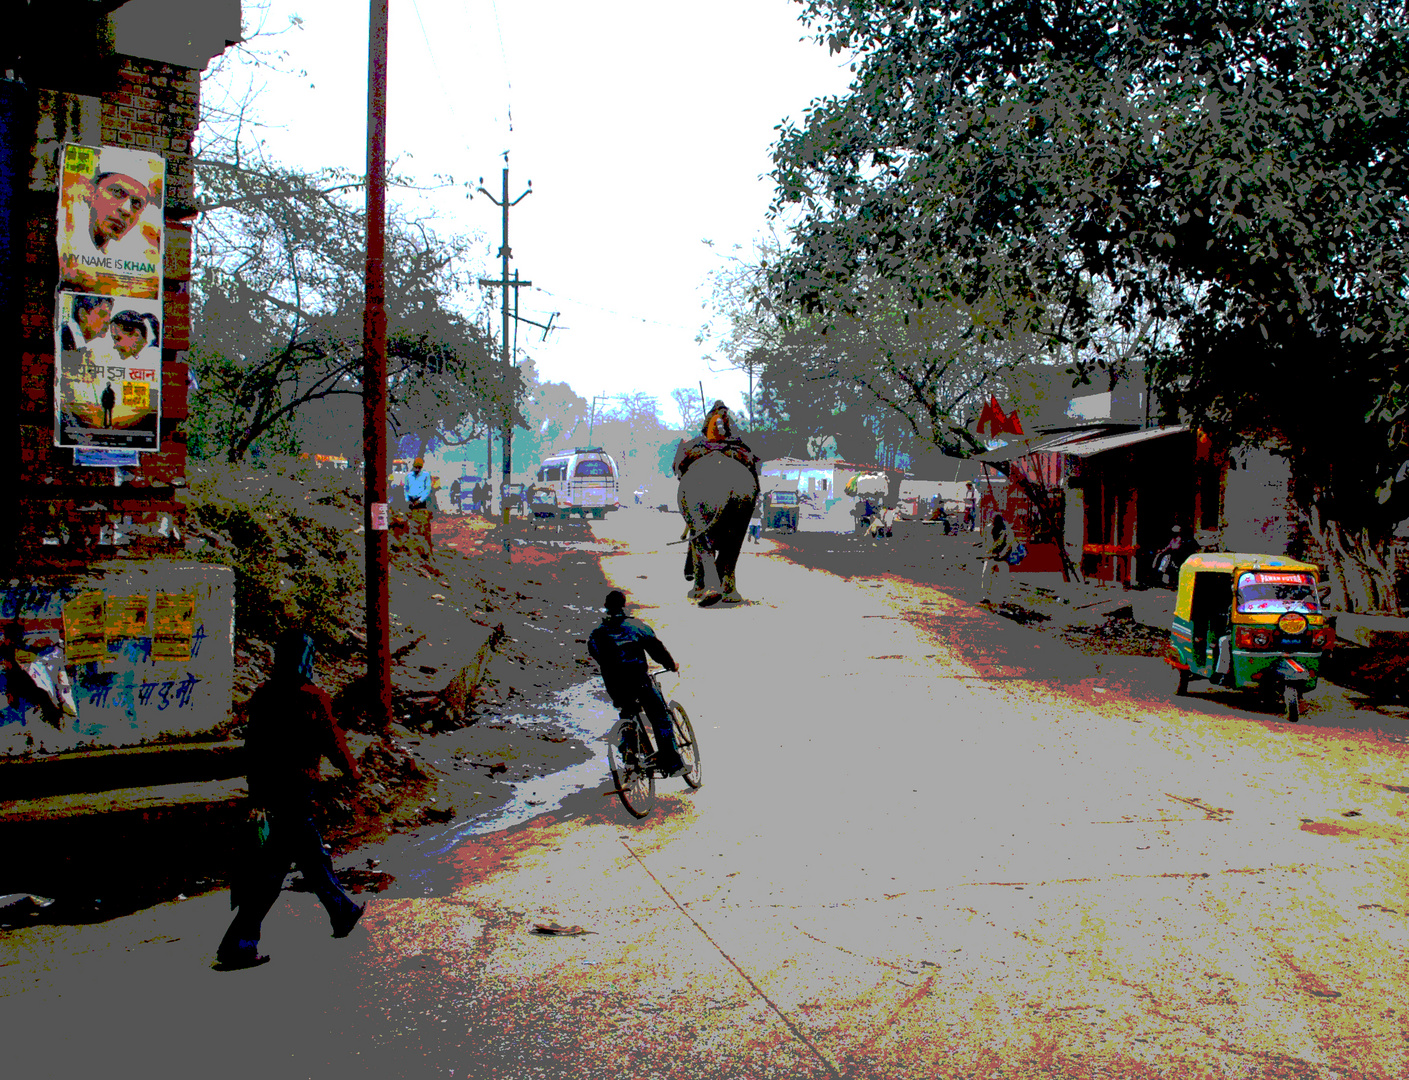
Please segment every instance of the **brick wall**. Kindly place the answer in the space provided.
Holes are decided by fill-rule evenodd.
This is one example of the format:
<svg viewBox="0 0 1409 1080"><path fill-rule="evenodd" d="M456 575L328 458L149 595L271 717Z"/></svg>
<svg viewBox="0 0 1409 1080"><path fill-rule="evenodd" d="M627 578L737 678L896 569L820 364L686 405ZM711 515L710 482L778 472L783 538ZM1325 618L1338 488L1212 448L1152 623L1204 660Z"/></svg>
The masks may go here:
<svg viewBox="0 0 1409 1080"><path fill-rule="evenodd" d="M98 97L100 144L159 153L166 158L166 240L162 368L161 450L140 455L141 465L120 483L113 469L74 466L72 450L54 447L54 290L58 276L56 248L57 192L38 183L27 208L26 277L22 318L24 342L19 371L20 443L17 557L22 571L79 570L96 561L117 558L145 558L184 549L171 526L184 533L186 442L181 426L187 414L185 350L190 338L190 218L194 213L194 178L191 148L198 118L199 71L123 56L117 63L115 79ZM36 158L53 155L53 146L35 137ZM39 160L36 176L51 174Z"/></svg>

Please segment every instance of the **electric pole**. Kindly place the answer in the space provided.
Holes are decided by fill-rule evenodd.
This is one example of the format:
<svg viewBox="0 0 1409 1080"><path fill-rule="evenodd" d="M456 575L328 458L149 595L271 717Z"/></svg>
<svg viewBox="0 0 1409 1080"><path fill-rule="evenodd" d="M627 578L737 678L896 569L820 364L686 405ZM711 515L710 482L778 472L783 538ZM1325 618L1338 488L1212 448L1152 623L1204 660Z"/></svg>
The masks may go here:
<svg viewBox="0 0 1409 1080"><path fill-rule="evenodd" d="M364 523L366 595L366 656L368 681L367 716L378 731L388 733L392 719L389 634L389 568L387 479L385 257L386 103L388 0L370 0L367 127L366 254L362 386L364 403Z"/></svg>
<svg viewBox="0 0 1409 1080"><path fill-rule="evenodd" d="M531 180L525 192L511 202L509 198L509 171L506 165L502 172L502 197L498 200L481 186L478 190L502 209L502 241L499 253L501 260L501 280L479 279L479 285L487 287L497 286L502 288L502 307L501 355L506 391L502 457L503 467L501 493L502 522L506 527L509 522L509 507L504 499L511 475L512 424L513 420L512 403L507 397L510 381L509 335L510 329L510 306L509 289L514 289L516 298L518 288L528 286L533 283L509 278L509 262L511 255L509 240L509 209L532 192Z"/></svg>
<svg viewBox="0 0 1409 1080"><path fill-rule="evenodd" d="M593 441L593 435L595 424L595 408L597 400L610 400L610 397L605 394L597 395L592 398L589 416L589 446Z"/></svg>

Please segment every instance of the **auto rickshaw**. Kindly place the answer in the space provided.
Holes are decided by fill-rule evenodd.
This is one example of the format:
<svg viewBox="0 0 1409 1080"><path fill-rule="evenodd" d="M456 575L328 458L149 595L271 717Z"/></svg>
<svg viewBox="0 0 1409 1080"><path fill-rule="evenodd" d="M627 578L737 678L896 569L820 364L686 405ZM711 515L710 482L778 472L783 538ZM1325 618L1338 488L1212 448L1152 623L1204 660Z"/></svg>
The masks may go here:
<svg viewBox="0 0 1409 1080"><path fill-rule="evenodd" d="M764 501L762 519L762 529L797 532L799 516L799 496L797 490L775 489L764 493L762 497Z"/></svg>
<svg viewBox="0 0 1409 1080"><path fill-rule="evenodd" d="M1299 721L1303 694L1315 688L1321 658L1334 646L1334 633L1318 592L1318 567L1283 556L1240 553L1207 552L1190 556L1181 566L1167 661L1178 671L1178 695L1186 694L1191 679L1206 679L1217 686L1255 691L1283 712L1290 723Z"/></svg>

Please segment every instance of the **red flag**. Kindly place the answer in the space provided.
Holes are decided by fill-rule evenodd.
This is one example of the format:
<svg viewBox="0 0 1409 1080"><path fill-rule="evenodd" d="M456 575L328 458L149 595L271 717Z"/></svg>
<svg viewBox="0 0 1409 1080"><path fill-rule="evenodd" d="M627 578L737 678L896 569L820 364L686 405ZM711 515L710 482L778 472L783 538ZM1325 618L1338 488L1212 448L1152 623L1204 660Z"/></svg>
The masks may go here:
<svg viewBox="0 0 1409 1080"><path fill-rule="evenodd" d="M1007 416L1001 408L995 395L991 395L989 403L984 406L976 427L977 433L983 433L986 427L991 437L995 437L1007 429Z"/></svg>
<svg viewBox="0 0 1409 1080"><path fill-rule="evenodd" d="M1015 408L1010 415L1006 416L1003 430L1010 433L1021 436L1025 434L1018 410Z"/></svg>

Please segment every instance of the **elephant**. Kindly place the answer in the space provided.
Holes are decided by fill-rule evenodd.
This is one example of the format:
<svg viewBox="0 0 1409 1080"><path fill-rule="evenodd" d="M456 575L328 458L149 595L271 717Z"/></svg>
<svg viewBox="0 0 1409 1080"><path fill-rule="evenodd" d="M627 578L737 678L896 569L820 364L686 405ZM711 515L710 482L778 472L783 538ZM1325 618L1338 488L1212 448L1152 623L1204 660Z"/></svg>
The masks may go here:
<svg viewBox="0 0 1409 1080"><path fill-rule="evenodd" d="M736 589L735 568L759 491L758 479L750 468L735 458L718 451L708 453L689 464L679 483L679 505L686 524L687 549L684 575L694 583L686 598L698 600L701 607L716 603L737 604L743 599ZM705 588L703 559L706 554L713 554L722 592Z"/></svg>

